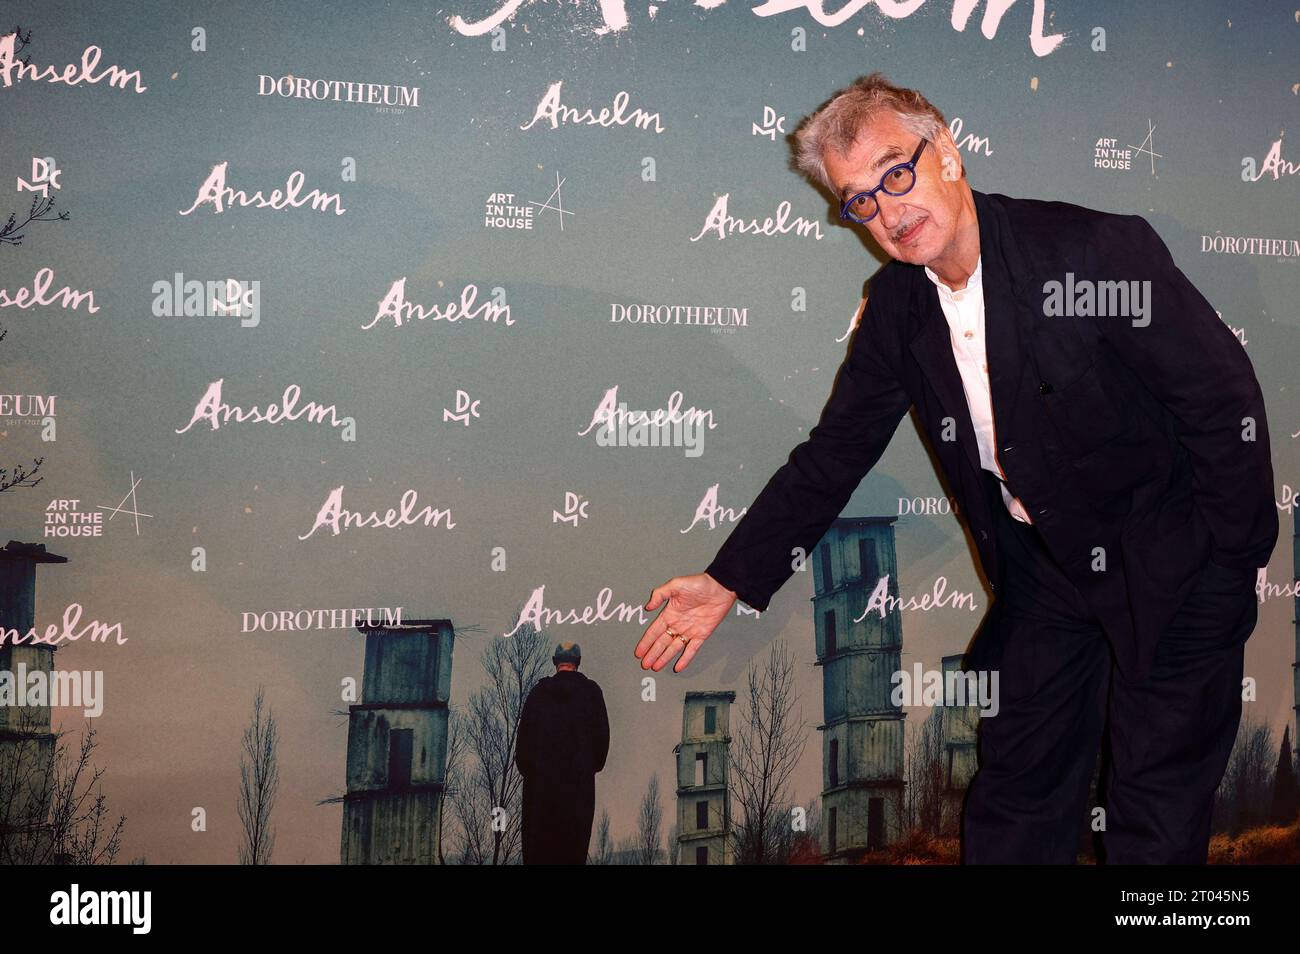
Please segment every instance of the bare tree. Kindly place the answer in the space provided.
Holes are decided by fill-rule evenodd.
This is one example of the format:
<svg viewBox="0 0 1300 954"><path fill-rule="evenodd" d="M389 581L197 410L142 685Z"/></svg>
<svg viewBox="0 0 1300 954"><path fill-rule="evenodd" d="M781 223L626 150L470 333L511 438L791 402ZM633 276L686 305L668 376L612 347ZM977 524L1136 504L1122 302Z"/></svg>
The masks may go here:
<svg viewBox="0 0 1300 954"><path fill-rule="evenodd" d="M480 778L469 738L468 714L454 707L450 714L448 767L447 772L447 796L451 819L454 823L449 838L455 863L471 865L485 864L490 854L491 830L491 805L479 795Z"/></svg>
<svg viewBox="0 0 1300 954"><path fill-rule="evenodd" d="M937 835L944 834L951 820L946 817L945 806L946 761L942 735L943 708L935 707L931 713L911 734L907 765L907 782L904 794L904 820L906 829Z"/></svg>
<svg viewBox="0 0 1300 954"><path fill-rule="evenodd" d="M595 848L589 860L589 864L602 865L611 865L613 858L613 843L611 837L611 823L608 809L602 809L600 820L597 826Z"/></svg>
<svg viewBox="0 0 1300 954"><path fill-rule="evenodd" d="M46 720L39 718L34 711L19 707L16 713L16 723L0 744L0 862L7 864L27 864L30 856L46 852L44 842L48 842L48 825L53 773L54 740Z"/></svg>
<svg viewBox="0 0 1300 954"><path fill-rule="evenodd" d="M34 477L46 458L34 458L31 467L17 465L11 470L4 468L0 468L0 493L18 487L35 487L44 477Z"/></svg>
<svg viewBox="0 0 1300 954"><path fill-rule="evenodd" d="M661 850L661 831L663 812L659 792L659 781L657 771L651 777L646 791L642 798L638 818L636 842L636 864L651 865L657 864Z"/></svg>
<svg viewBox="0 0 1300 954"><path fill-rule="evenodd" d="M456 797L463 785L466 746L463 716L458 710L449 707L447 751L443 788L439 795L439 822L436 852L439 864L446 864L445 843L450 839L454 845L464 836L453 826L453 835L447 835L448 816L456 816Z"/></svg>
<svg viewBox="0 0 1300 954"><path fill-rule="evenodd" d="M241 784L237 806L243 837L239 850L239 863L243 865L267 865L271 863L275 837L271 822L271 814L278 791L278 729L274 717L269 711L263 717L264 689L259 685L254 701L252 721L244 730L240 768Z"/></svg>
<svg viewBox="0 0 1300 954"><path fill-rule="evenodd" d="M791 835L789 818L785 811L789 801L788 787L808 739L794 686L794 660L784 641L773 642L764 666L751 662L748 673L748 688L737 723L731 761L731 789L739 809L739 820L733 833L736 862L743 864L781 863L782 846L788 850Z"/></svg>
<svg viewBox="0 0 1300 954"><path fill-rule="evenodd" d="M68 211L54 212L55 200L49 196L37 194L33 196L33 200L26 219L21 222L17 222L17 214L11 212L4 224L0 226L0 247L6 245L19 246L22 242L22 229L33 222L67 221L70 217ZM19 465L10 470L0 469L0 492L19 487L33 487L43 478L33 478L46 458L35 458L31 467ZM24 33L20 25L15 25L12 31L15 37L12 64L30 65L31 54L23 52L31 40L31 30ZM7 330L0 328L0 341L7 335Z"/></svg>
<svg viewBox="0 0 1300 954"><path fill-rule="evenodd" d="M510 637L493 637L480 657L487 679L485 685L471 694L466 722L466 743L475 763L467 772L465 802L461 803L463 824L473 827L469 839L483 838L482 849L470 854L470 863L507 864L519 861L522 847L522 778L513 759L522 707L531 689L545 674L551 655L545 633L525 623Z"/></svg>
<svg viewBox="0 0 1300 954"><path fill-rule="evenodd" d="M21 245L22 237L21 230L31 222L60 220L67 221L70 213L63 212L50 216L56 202L47 196L35 195L27 219L20 223L16 221L16 213L10 213L6 222L0 229L0 246L7 244L15 246ZM14 65L30 66L31 53L25 51L31 40L31 29L24 33L20 25L15 25L13 32L15 37L12 61Z"/></svg>
<svg viewBox="0 0 1300 954"><path fill-rule="evenodd" d="M22 223L17 221L16 213L10 213L4 225L0 227L0 246L7 245L19 246L22 242L22 229L32 222L67 221L70 217L67 211L52 213L56 203L52 197L38 194L33 197L33 201L27 217ZM16 25L13 31L15 39L12 61L15 66L19 63L30 66L30 53L23 52L31 40L31 30L24 33L20 25Z"/></svg>
<svg viewBox="0 0 1300 954"><path fill-rule="evenodd" d="M18 487L33 487L40 483L43 477L35 477L44 462L44 457L34 458L30 466L16 465L11 470L7 468L0 468L0 493ZM0 342L4 339L8 333L6 329L0 328Z"/></svg>
<svg viewBox="0 0 1300 954"><path fill-rule="evenodd" d="M53 197L37 194L33 199L27 218L21 222L17 222L16 213L10 213L6 222L0 229L0 244L10 244L17 246L23 244L21 230L33 222L67 221L70 214L66 211L52 213L56 204Z"/></svg>
<svg viewBox="0 0 1300 954"><path fill-rule="evenodd" d="M119 850L125 815L111 822L101 783L105 770L91 767L91 756L96 744L96 730L88 723L75 758L70 755L62 733L47 735L48 725L21 709L16 731L0 745L0 864L67 864L90 865L111 864Z"/></svg>
<svg viewBox="0 0 1300 954"><path fill-rule="evenodd" d="M795 829L795 811L806 806L790 802L774 805L769 814L766 833L764 837L765 864L787 865L798 857L804 857L811 853L815 855L819 850L816 846L817 830L815 826L820 803L819 798L814 804L816 810L804 814L805 823L802 828Z"/></svg>
<svg viewBox="0 0 1300 954"><path fill-rule="evenodd" d="M1298 786L1294 767L1289 724L1284 730L1277 763L1275 769L1269 820L1275 825L1292 825L1297 819L1297 813L1300 809L1300 786Z"/></svg>
<svg viewBox="0 0 1300 954"><path fill-rule="evenodd" d="M11 32L15 35L15 41L12 62L16 66L20 63L24 66L30 66L30 53L23 52L30 43L31 39L31 29L24 34L20 24L15 24L13 31L7 31L0 30L0 35L7 35Z"/></svg>
<svg viewBox="0 0 1300 954"><path fill-rule="evenodd" d="M815 863L820 861L821 856L822 805L820 797L815 797L809 806L798 806L804 809L802 830L793 832L790 851L790 861L796 863Z"/></svg>
<svg viewBox="0 0 1300 954"><path fill-rule="evenodd" d="M90 764L90 756L95 746L96 729L87 725L75 762L56 756L51 819L53 857L69 864L111 864L120 848L120 838L126 816L120 816L110 829L106 797L100 786L103 769L94 769L85 787L81 786L82 775Z"/></svg>
<svg viewBox="0 0 1300 954"><path fill-rule="evenodd" d="M1234 746L1216 796L1212 830L1234 834L1265 823L1270 805L1270 794L1275 761L1271 726L1256 720L1252 709L1247 708L1239 726Z"/></svg>
<svg viewBox="0 0 1300 954"><path fill-rule="evenodd" d="M641 863L641 853L636 834L617 841L612 861L613 865L632 865Z"/></svg>

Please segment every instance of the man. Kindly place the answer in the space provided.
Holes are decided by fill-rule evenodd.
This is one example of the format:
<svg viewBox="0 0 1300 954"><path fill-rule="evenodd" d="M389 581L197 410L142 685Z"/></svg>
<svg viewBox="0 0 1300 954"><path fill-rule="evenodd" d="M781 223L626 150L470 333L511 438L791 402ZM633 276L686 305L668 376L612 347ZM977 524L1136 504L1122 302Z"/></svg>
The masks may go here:
<svg viewBox="0 0 1300 954"><path fill-rule="evenodd" d="M595 776L605 765L609 744L609 725L603 694L597 683L578 672L582 652L575 642L557 644L553 657L556 674L539 680L528 695L521 714L514 760L523 778L522 841L524 864L585 864L591 834L595 801Z"/></svg>
<svg viewBox="0 0 1300 954"><path fill-rule="evenodd" d="M980 723L979 764L962 813L964 862L1073 863L1091 774L1107 717L1111 755L1104 846L1110 863L1206 862L1211 808L1240 720L1244 645L1256 622L1255 580L1279 535L1262 392L1243 348L1173 261L1164 243L1142 217L973 191L942 115L919 92L894 87L876 72L836 96L797 133L800 166L835 192L845 219L866 230L892 259L875 275L867 305L820 421L768 482L704 573L673 578L652 591L647 610L668 602L634 649L644 668L659 670L681 652L674 671L682 672L738 598L760 611L792 573L796 554L811 552L911 408L946 475L994 592L994 602L967 655L967 668L999 667L1000 712Z"/></svg>

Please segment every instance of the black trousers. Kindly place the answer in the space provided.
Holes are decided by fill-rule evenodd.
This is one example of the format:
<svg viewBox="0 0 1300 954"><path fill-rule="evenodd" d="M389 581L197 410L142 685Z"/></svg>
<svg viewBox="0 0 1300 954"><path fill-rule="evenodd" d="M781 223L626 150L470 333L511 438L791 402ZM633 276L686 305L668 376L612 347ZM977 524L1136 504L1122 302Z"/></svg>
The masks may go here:
<svg viewBox="0 0 1300 954"><path fill-rule="evenodd" d="M1153 672L1139 684L1130 683L1117 668L1099 621L1050 554L1036 528L1014 519L1003 504L996 477L986 471L987 490L994 509L1002 570L998 594L976 642L982 642L981 665L997 669L999 712L979 720L978 765L962 810L962 863L1074 864L1086 824L1096 816L1105 862L1113 864L1205 864L1214 796L1229 758L1240 720L1244 646L1256 623L1255 574L1207 563L1159 643ZM1103 816L1087 801L1102 737L1110 739Z"/></svg>

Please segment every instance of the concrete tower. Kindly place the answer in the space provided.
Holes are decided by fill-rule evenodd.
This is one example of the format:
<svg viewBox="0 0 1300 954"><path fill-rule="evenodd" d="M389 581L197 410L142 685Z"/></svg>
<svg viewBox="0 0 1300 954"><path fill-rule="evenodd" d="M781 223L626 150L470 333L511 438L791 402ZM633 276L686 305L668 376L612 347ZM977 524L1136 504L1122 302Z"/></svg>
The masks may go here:
<svg viewBox="0 0 1300 954"><path fill-rule="evenodd" d="M822 851L829 861L844 861L895 842L901 835L904 752L904 711L891 702L892 677L900 668L901 616L893 603L898 597L897 566L893 530L894 516L836 519L812 554L814 617L818 663L823 673L823 782ZM864 615L878 582L888 575L886 604Z"/></svg>
<svg viewBox="0 0 1300 954"><path fill-rule="evenodd" d="M56 736L51 730L50 706L0 706L0 864L31 863L27 860L44 858L48 849L50 833L48 825ZM44 544L31 544L10 540L0 551L0 635L9 636L0 643L0 668L19 680L21 672L53 672L54 644L14 643L13 630L21 640L34 628L36 565L67 563L67 558L46 552Z"/></svg>
<svg viewBox="0 0 1300 954"><path fill-rule="evenodd" d="M677 766L677 839L678 863L688 865L716 865L733 863L730 839L730 805L728 783L730 734L729 729L730 705L735 701L735 693L728 691L695 691L686 693L683 710L682 740L674 749Z"/></svg>
<svg viewBox="0 0 1300 954"><path fill-rule="evenodd" d="M449 619L425 619L388 626L357 626L366 636L362 702L350 706L347 761L347 793L345 797L341 843L341 864L436 864L446 766L454 630Z"/></svg>

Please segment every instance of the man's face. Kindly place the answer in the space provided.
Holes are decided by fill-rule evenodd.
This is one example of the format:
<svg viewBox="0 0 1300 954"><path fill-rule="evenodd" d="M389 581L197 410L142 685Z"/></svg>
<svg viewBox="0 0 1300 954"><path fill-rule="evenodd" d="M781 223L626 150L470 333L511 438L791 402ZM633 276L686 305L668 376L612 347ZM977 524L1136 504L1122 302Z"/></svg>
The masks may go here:
<svg viewBox="0 0 1300 954"><path fill-rule="evenodd" d="M864 226L851 222L854 227L868 229L882 249L894 259L913 264L928 265L953 249L967 182L961 178L960 158L947 135L925 145L915 168L915 185L903 196L891 196L882 190L873 194L880 211ZM825 152L825 166L841 202L862 191L877 187L886 169L911 158L922 138L906 129L891 110L881 111L863 130L847 155L841 156L832 149Z"/></svg>

